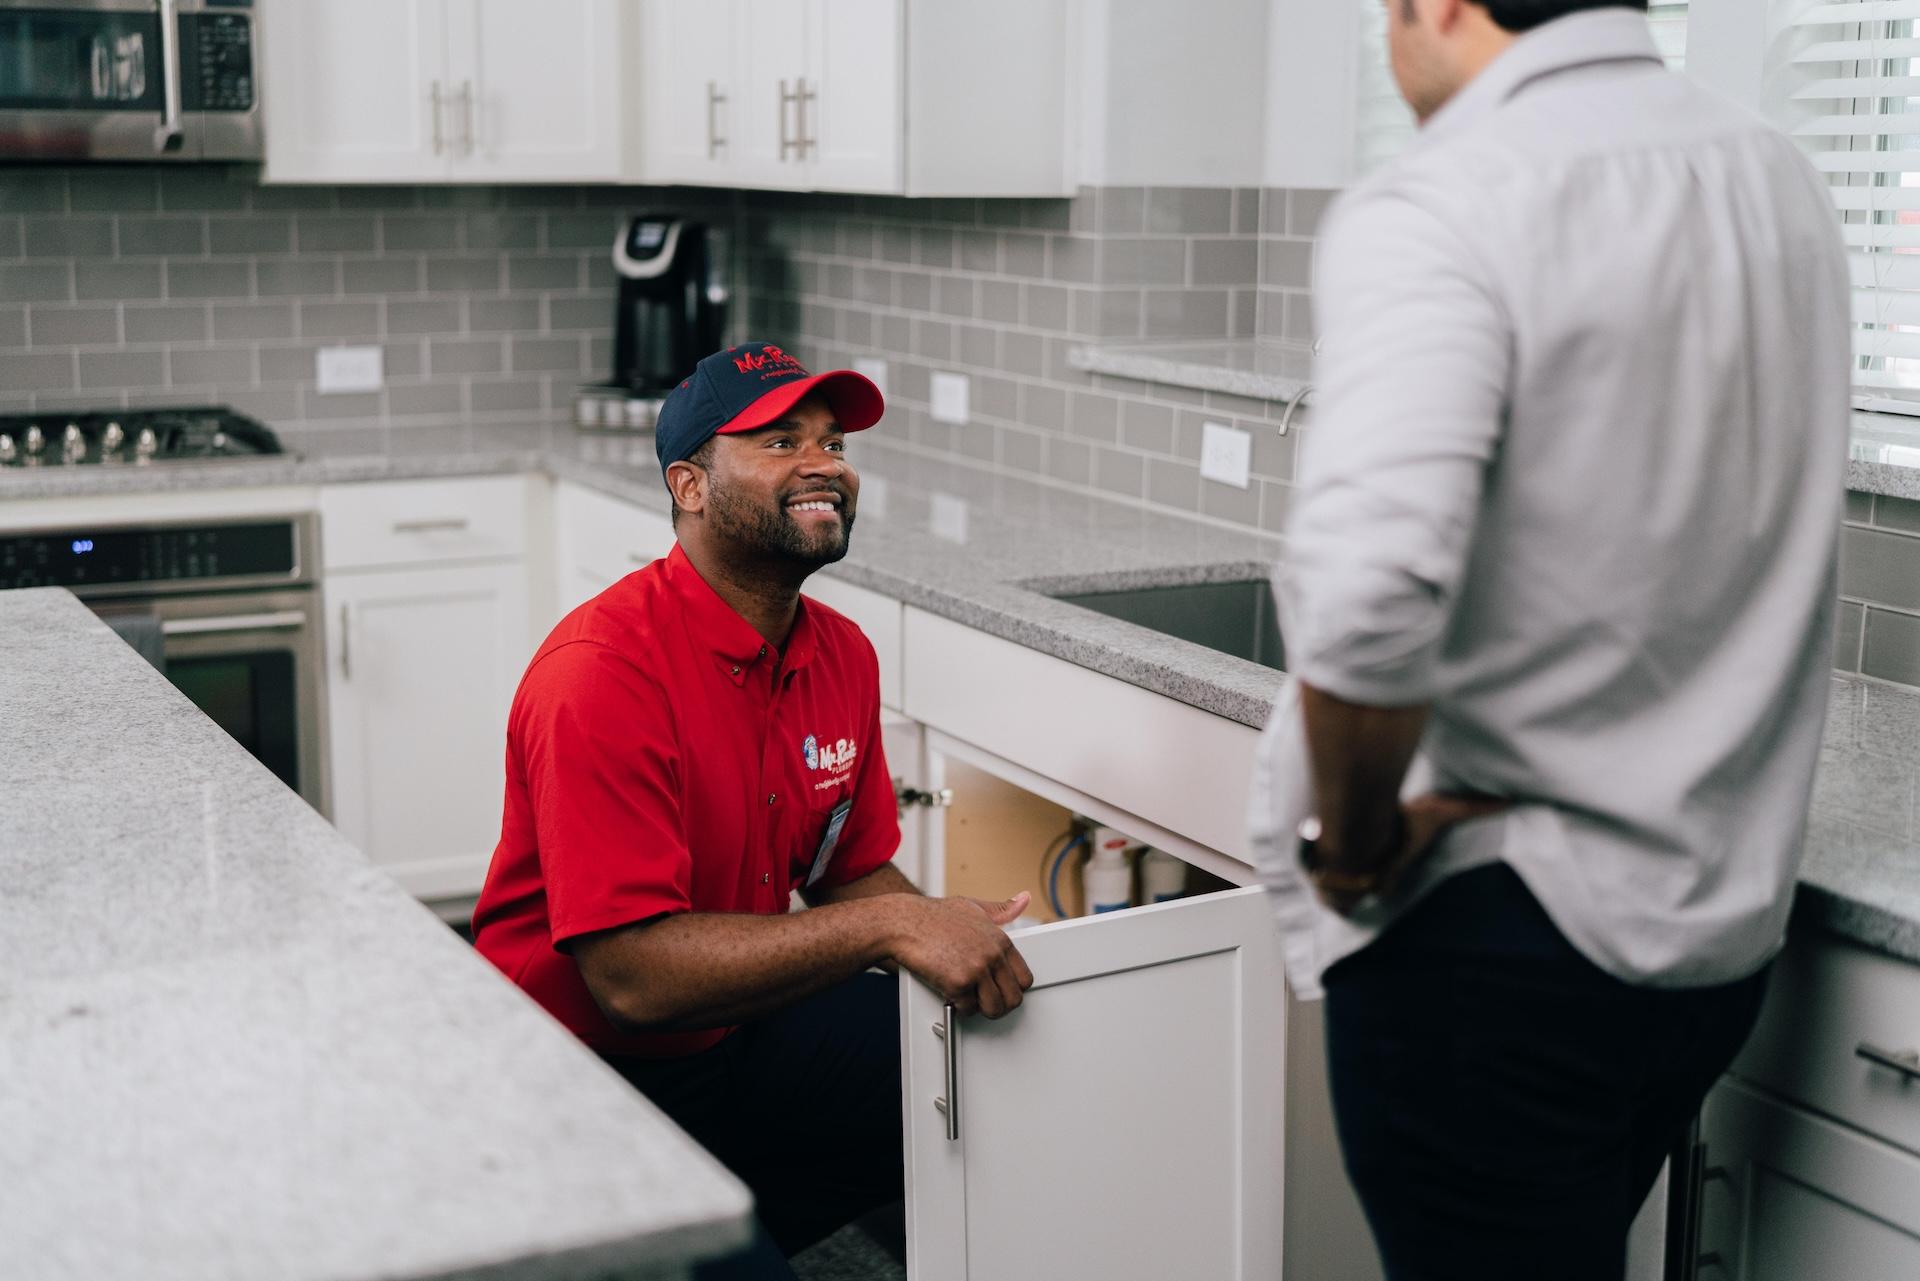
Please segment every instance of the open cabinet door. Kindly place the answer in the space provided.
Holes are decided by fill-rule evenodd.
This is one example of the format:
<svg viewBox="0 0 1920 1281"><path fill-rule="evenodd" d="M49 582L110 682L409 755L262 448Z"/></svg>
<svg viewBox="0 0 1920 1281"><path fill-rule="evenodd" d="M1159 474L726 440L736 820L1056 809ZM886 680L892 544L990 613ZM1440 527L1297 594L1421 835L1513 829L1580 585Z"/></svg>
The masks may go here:
<svg viewBox="0 0 1920 1281"><path fill-rule="evenodd" d="M1248 888L1034 928L1014 935L1036 978L1021 1008L1002 1020L956 1019L950 1072L941 998L909 976L901 979L907 1146L908 1270L910 1281L1018 1281L1094 1276L1106 1281L1164 1281L1171 1277L1269 1280L1281 1276L1284 1113L1284 1001L1282 968L1272 915L1261 889ZM948 1106L953 1107L958 1138L948 1138Z"/></svg>

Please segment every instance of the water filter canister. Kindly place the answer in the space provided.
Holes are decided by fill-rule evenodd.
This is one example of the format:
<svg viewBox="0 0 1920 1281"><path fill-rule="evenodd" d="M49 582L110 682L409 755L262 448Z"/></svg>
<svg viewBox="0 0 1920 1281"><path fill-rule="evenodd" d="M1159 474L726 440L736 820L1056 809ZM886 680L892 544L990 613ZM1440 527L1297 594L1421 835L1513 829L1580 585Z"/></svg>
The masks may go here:
<svg viewBox="0 0 1920 1281"><path fill-rule="evenodd" d="M1158 903L1181 897L1185 888L1186 865L1175 856L1147 847L1143 852L1141 864L1142 901L1147 904Z"/></svg>
<svg viewBox="0 0 1920 1281"><path fill-rule="evenodd" d="M1087 837L1093 854L1083 872L1083 887L1088 914L1094 914L1122 910L1131 906L1131 873L1126 857L1126 852L1131 843L1124 835L1109 827L1094 827Z"/></svg>

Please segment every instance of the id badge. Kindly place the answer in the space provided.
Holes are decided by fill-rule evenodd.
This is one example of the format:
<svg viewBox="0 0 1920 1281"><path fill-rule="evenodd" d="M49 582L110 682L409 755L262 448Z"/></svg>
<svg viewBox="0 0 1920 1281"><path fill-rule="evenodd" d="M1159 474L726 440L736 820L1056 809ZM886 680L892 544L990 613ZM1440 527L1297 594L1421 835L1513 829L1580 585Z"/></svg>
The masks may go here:
<svg viewBox="0 0 1920 1281"><path fill-rule="evenodd" d="M832 811L810 871L804 883L804 887L811 887L821 880L826 871L851 809L852 797L846 797Z"/></svg>

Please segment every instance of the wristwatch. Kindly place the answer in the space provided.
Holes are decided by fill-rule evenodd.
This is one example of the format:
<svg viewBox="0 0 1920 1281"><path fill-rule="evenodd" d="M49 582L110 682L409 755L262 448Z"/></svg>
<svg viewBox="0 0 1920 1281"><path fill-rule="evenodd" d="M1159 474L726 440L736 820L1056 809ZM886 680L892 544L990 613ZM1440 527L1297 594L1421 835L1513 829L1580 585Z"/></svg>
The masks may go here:
<svg viewBox="0 0 1920 1281"><path fill-rule="evenodd" d="M1319 818L1309 814L1297 827L1298 859L1310 882L1321 891L1338 894L1370 895L1378 891L1381 881L1381 869L1363 873L1343 872L1327 866L1320 855L1318 844L1323 829Z"/></svg>

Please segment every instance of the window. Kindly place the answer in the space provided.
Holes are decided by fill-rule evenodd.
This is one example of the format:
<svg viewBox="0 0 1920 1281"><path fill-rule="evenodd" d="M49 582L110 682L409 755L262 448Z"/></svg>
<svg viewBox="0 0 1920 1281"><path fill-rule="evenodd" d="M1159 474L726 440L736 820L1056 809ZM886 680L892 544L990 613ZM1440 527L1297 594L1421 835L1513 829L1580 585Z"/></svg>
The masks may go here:
<svg viewBox="0 0 1920 1281"><path fill-rule="evenodd" d="M1844 0L1840 4L1803 1L1789 10L1768 69L1766 97L1780 119L1826 177L1841 220L1853 285L1855 407L1920 415L1920 28L1920 0Z"/></svg>
<svg viewBox="0 0 1920 1281"><path fill-rule="evenodd" d="M1668 67L1674 70L1684 70L1687 34L1688 0L1651 0L1648 11L1649 25L1657 46Z"/></svg>

